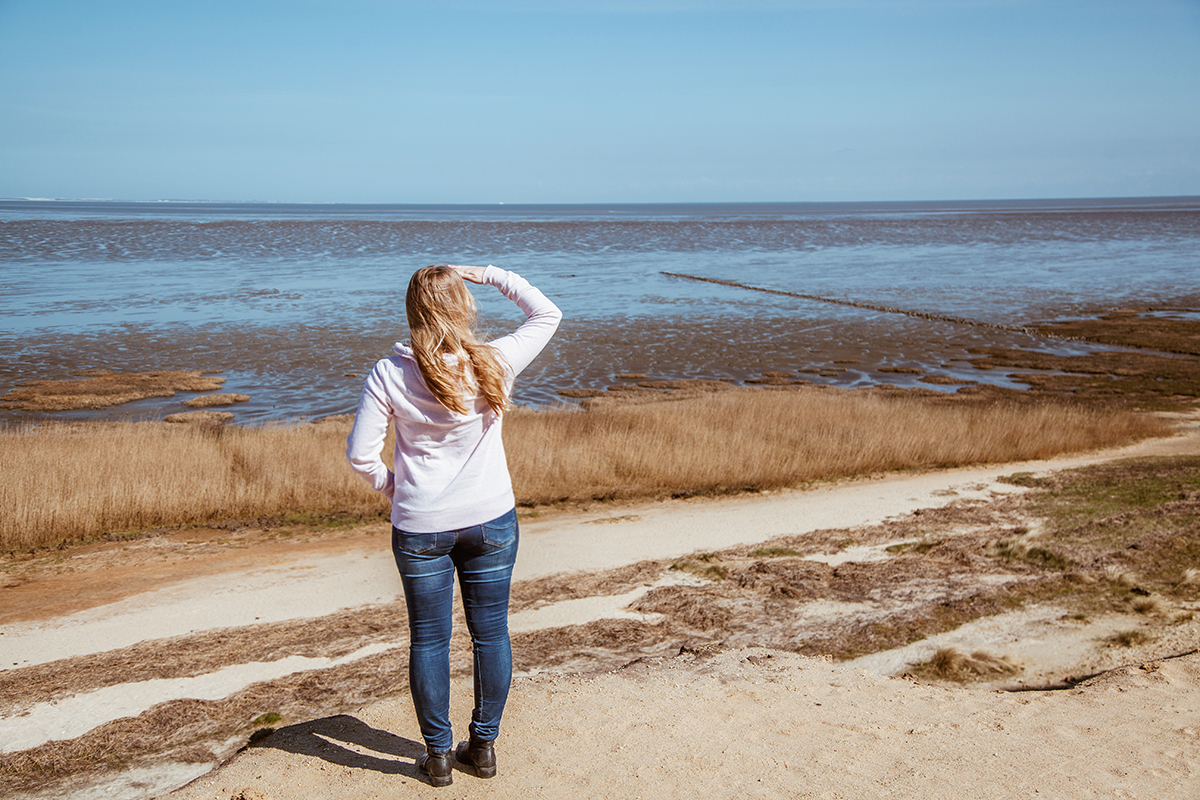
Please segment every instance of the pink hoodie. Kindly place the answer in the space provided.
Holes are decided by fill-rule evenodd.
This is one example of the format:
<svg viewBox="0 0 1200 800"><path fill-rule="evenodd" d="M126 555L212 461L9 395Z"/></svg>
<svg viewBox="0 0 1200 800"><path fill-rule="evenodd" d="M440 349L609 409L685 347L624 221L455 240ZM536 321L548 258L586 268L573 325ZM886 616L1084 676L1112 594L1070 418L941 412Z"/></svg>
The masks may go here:
<svg viewBox="0 0 1200 800"><path fill-rule="evenodd" d="M363 475L373 488L392 499L391 523L400 530L417 533L454 530L486 522L512 509L515 503L502 440L502 417L492 412L483 397L476 397L468 414L454 413L442 405L427 388L409 345L397 342L393 356L378 361L366 380L352 430L347 441L347 457L355 471ZM541 292L517 274L488 265L483 276L483 284L494 286L523 310L528 319L513 332L488 344L499 351L505 370L506 391L511 394L513 379L528 366L555 333L562 316L560 310ZM390 420L396 427L396 445L392 467L389 471L380 454Z"/></svg>

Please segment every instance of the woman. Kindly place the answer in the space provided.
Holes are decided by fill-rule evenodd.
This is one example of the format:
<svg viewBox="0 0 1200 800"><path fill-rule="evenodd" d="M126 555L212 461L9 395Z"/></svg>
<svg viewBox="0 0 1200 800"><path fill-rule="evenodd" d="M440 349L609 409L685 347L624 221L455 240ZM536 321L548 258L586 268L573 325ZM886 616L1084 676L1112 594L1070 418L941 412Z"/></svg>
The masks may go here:
<svg viewBox="0 0 1200 800"><path fill-rule="evenodd" d="M510 580L519 541L515 502L501 437L502 413L508 404L514 379L546 345L560 322L561 312L545 295L515 273L493 267L433 266L416 271L410 280L405 302L412 343L396 343L393 355L377 363L366 380L347 448L348 461L375 489L391 498L392 547L402 580L410 625L410 688L427 751L418 765L436 787L451 784L453 734L449 719L449 654L454 576L457 572L474 655L474 706L469 739L458 746L454 756L485 779L496 775L494 744L511 681L512 663L507 621ZM476 304L464 281L493 286L523 310L528 319L512 333L484 345L472 333ZM396 426L393 468L389 470L380 455L389 422Z"/></svg>

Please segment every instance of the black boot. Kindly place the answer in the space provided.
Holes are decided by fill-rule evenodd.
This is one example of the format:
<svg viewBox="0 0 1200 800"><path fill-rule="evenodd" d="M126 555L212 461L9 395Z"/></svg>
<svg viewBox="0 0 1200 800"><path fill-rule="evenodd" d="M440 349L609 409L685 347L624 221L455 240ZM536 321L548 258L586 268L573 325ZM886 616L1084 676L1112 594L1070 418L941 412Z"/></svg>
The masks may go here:
<svg viewBox="0 0 1200 800"><path fill-rule="evenodd" d="M450 751L434 751L427 748L427 752L418 759L417 764L418 768L428 777L431 784L436 787L450 786L452 782L452 764Z"/></svg>
<svg viewBox="0 0 1200 800"><path fill-rule="evenodd" d="M460 742L456 750L455 757L461 764L474 766L478 778L493 778L497 773L496 760L493 741L485 741L477 739L472 736L469 741Z"/></svg>

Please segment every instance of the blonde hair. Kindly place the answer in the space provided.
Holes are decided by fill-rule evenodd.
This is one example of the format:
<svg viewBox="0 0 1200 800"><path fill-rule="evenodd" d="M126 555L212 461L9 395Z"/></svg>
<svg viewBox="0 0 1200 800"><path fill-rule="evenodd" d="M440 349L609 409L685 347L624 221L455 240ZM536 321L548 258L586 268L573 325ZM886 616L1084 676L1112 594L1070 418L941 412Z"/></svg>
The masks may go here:
<svg viewBox="0 0 1200 800"><path fill-rule="evenodd" d="M449 266L434 265L417 270L411 277L406 294L406 308L412 348L421 374L434 397L449 410L462 414L469 412L465 399L473 395L483 397L494 413L502 413L508 403L504 388L504 366L497 350L477 341L472 328L477 313L474 298L457 272ZM450 364L444 356L448 354L457 357Z"/></svg>

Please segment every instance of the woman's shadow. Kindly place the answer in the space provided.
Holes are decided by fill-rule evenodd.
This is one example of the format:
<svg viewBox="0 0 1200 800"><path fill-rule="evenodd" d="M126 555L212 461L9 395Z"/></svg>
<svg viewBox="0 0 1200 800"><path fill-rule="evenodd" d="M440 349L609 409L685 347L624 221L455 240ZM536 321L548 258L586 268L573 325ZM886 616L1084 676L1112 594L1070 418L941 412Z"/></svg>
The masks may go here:
<svg viewBox="0 0 1200 800"><path fill-rule="evenodd" d="M276 730L268 728L255 732L246 748L271 748L318 758L328 762L352 768L369 770L392 775L401 775L425 782L426 777L417 767L414 761L426 752L422 743L371 727L353 716L342 714L287 726Z"/></svg>

